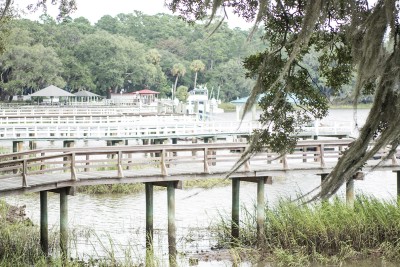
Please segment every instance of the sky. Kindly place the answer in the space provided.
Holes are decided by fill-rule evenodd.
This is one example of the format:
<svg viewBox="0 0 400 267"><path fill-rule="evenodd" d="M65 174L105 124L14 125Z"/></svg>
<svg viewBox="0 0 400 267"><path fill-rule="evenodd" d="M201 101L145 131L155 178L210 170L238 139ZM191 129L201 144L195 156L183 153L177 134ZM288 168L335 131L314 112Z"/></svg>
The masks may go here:
<svg viewBox="0 0 400 267"><path fill-rule="evenodd" d="M71 14L72 18L83 16L93 23L97 22L102 16L107 15L115 16L120 13L131 13L135 10L141 11L146 14L153 15L159 13L163 13L172 14L172 12L164 6L164 0L93 0L76 0L78 10ZM240 27L246 29L250 28L252 24L248 24L233 14L229 15L228 23L230 27ZM31 3L35 3L36 0L17 0L19 8L23 8ZM58 10L54 6L49 9L49 14L56 18ZM37 20L41 12L34 14L25 15L28 19Z"/></svg>

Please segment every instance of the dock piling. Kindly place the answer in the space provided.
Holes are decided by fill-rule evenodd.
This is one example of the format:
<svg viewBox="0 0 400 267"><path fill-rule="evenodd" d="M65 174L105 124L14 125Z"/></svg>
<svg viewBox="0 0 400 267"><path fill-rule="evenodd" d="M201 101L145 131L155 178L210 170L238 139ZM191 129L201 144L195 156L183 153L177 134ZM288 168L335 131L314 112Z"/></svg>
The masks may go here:
<svg viewBox="0 0 400 267"><path fill-rule="evenodd" d="M64 260L68 260L68 188L61 188L60 191L60 243L61 253Z"/></svg>
<svg viewBox="0 0 400 267"><path fill-rule="evenodd" d="M41 248L43 252L46 256L48 256L49 250L48 251L49 245L48 247L49 242L48 237L48 212L47 195L47 191L40 191L40 240Z"/></svg>
<svg viewBox="0 0 400 267"><path fill-rule="evenodd" d="M264 227L265 223L265 196L264 198L265 190L265 182L266 178L262 177L259 177L257 183L257 230L258 246L261 247L265 241L265 231Z"/></svg>
<svg viewBox="0 0 400 267"><path fill-rule="evenodd" d="M171 182L168 182L167 190L168 208L168 240L169 258L169 262L170 266L177 266L176 255L177 255L176 244L176 235L175 214L175 182L173 181L169 181Z"/></svg>
<svg viewBox="0 0 400 267"><path fill-rule="evenodd" d="M152 254L148 255L147 253L151 253L153 250L153 232L154 234L153 225L153 184L151 183L145 183L145 187L146 207L146 249L147 251L146 256L152 257L153 255Z"/></svg>
<svg viewBox="0 0 400 267"><path fill-rule="evenodd" d="M232 239L233 237L232 243L236 243L236 242L239 237L239 216L240 208L239 201L240 183L240 179L232 179L232 220L231 231Z"/></svg>

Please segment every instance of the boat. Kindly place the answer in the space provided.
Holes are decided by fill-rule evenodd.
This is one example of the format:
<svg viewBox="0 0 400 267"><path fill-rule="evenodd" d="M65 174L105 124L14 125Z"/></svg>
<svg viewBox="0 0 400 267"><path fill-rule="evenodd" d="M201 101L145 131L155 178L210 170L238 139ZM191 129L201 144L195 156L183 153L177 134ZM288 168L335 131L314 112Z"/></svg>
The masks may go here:
<svg viewBox="0 0 400 267"><path fill-rule="evenodd" d="M192 90L189 93L186 104L186 114L196 114L208 116L215 114L223 113L225 111L218 107L220 100L213 98L215 97L209 98L208 89L204 86L200 86Z"/></svg>

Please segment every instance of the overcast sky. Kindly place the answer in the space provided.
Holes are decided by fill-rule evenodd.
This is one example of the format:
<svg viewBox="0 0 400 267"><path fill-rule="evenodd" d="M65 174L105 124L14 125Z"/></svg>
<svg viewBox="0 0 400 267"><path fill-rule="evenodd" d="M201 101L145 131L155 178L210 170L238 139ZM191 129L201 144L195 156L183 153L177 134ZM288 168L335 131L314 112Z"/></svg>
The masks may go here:
<svg viewBox="0 0 400 267"><path fill-rule="evenodd" d="M74 18L82 16L88 19L93 23L97 22L102 16L107 15L115 16L120 13L131 13L135 10L139 10L146 14L153 15L159 13L164 13L171 14L173 13L164 6L164 0L76 0L78 9L70 16ZM248 28L252 25L246 23L232 14L229 17L228 24L232 27ZM17 2L20 8L24 8L31 3L35 3L36 0L19 0L14 2ZM57 13L57 8L49 8L49 14L56 17ZM40 11L35 14L26 15L27 17L34 20L38 18Z"/></svg>

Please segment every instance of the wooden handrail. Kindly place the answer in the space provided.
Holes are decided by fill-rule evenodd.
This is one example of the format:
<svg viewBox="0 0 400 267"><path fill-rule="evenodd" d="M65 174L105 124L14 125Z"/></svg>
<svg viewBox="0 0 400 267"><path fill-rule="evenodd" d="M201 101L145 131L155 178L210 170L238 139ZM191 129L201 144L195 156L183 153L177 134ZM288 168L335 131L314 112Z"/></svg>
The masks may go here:
<svg viewBox="0 0 400 267"><path fill-rule="evenodd" d="M21 153L11 154L16 159L0 162L0 178L11 178L20 179L21 188L30 188L29 177L35 174L39 177L45 173L47 177L58 176L53 174L61 173L65 176L65 172L69 173L69 181L78 182L80 173L85 173L85 177L90 177L90 170L108 167L118 171L114 174L108 174L103 177L118 178L132 177L133 172L147 167L154 177L176 175L177 171L183 175L185 171L189 174L194 171L193 167L197 165L196 173L202 175L214 173L221 166L227 171L240 157L242 152L247 148L247 144L241 143L213 143L205 144L169 145L100 147L94 148L68 148L69 152L65 149L42 149L32 153L26 152L23 159ZM255 156L249 159L239 171L246 173L263 170L279 170L286 171L305 163L303 169L309 168L310 163L316 169L332 168L332 162L336 162L340 155L340 147L344 146L351 141L316 141L300 142L295 150L301 150L292 154L288 154L281 158L265 149ZM303 158L318 158L319 162L310 161L303 163ZM396 158L390 158L392 166L398 166ZM159 156L149 158L148 153L159 154ZM192 155L191 151L203 151L197 155ZM208 155L210 151L217 151L211 155ZM140 154L133 157L128 155L133 154ZM115 155L108 158L107 155ZM130 170L124 168L129 166ZM30 158L29 155L36 155ZM129 156L124 158L124 154Z"/></svg>

